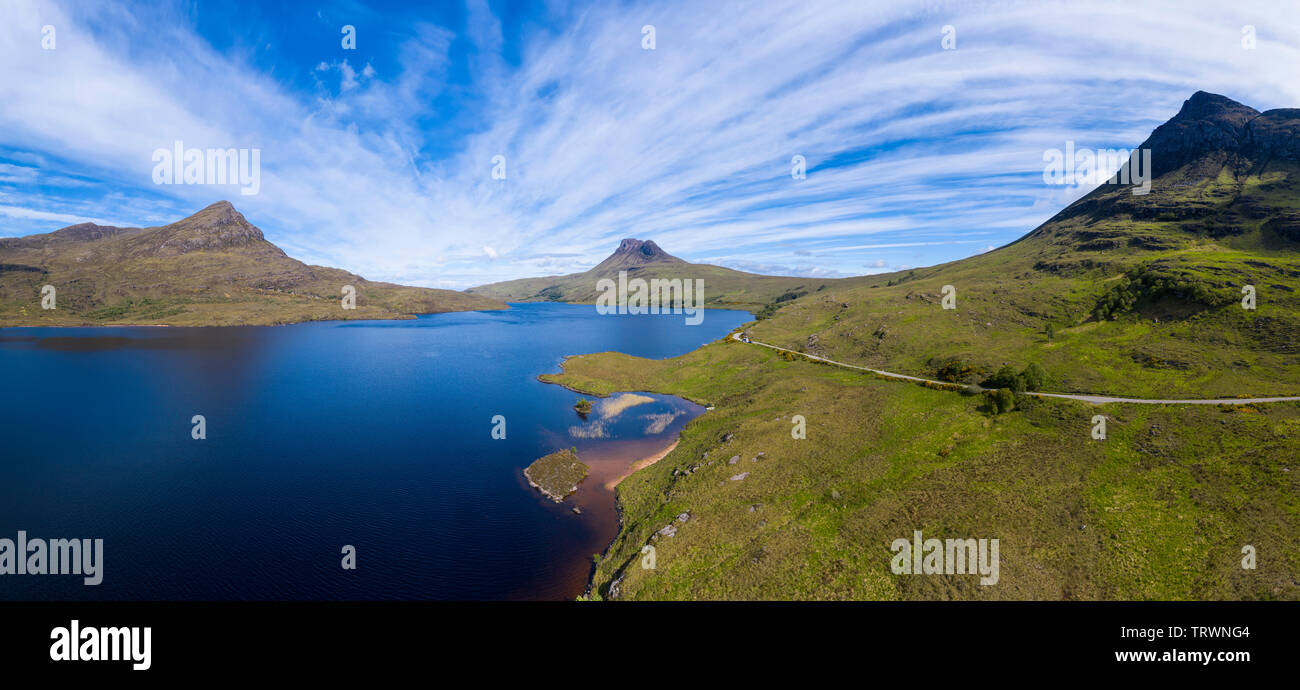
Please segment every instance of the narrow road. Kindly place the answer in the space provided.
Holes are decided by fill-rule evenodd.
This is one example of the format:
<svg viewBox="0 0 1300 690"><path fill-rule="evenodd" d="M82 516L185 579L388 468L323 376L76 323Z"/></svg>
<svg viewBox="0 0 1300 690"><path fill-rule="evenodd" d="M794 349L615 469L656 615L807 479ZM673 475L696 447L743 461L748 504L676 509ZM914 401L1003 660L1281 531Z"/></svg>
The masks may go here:
<svg viewBox="0 0 1300 690"><path fill-rule="evenodd" d="M1027 395L1075 400L1095 404L1118 403L1151 404L1197 404L1201 405L1244 404L1300 401L1300 396L1281 397L1211 399L1149 399L1103 396L1096 395L1026 392ZM743 340L738 332L731 336L736 341L757 345L845 368L867 372L894 379L922 383L933 383L950 387L954 383L899 374L840 362L752 340Z"/></svg>

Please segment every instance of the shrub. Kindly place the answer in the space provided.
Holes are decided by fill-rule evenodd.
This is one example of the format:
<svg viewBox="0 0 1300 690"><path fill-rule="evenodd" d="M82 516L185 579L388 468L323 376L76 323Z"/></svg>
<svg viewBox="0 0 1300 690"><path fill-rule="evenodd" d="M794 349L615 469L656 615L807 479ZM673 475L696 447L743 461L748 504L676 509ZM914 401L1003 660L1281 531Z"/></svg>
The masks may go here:
<svg viewBox="0 0 1300 690"><path fill-rule="evenodd" d="M1233 303L1237 298L1235 292L1223 288L1190 274L1173 272L1144 265L1129 270L1119 278L1115 285L1100 298L1093 310L1093 317L1098 320L1115 319L1133 309L1139 301L1171 297L1209 307L1220 307Z"/></svg>
<svg viewBox="0 0 1300 690"><path fill-rule="evenodd" d="M991 399L990 402L994 412L1000 414L1013 411L1015 403L1015 394L1008 388L1002 388L990 394Z"/></svg>
<svg viewBox="0 0 1300 690"><path fill-rule="evenodd" d="M1046 383L1047 374L1044 368L1040 365L1036 363L1030 363L1021 374L1025 384L1025 389L1031 391L1036 391L1041 390Z"/></svg>
<svg viewBox="0 0 1300 690"><path fill-rule="evenodd" d="M1000 368L997 372L980 384L986 388L991 388L998 389L1005 388L1010 389L1014 392L1023 392L1026 388L1026 382L1023 375L1016 372L1013 367L1007 365Z"/></svg>
<svg viewBox="0 0 1300 690"><path fill-rule="evenodd" d="M944 381L955 382L965 382L974 376L978 376L980 372L978 368L958 358L952 358L939 366L936 372L936 377Z"/></svg>
<svg viewBox="0 0 1300 690"><path fill-rule="evenodd" d="M782 295L775 298L773 302L778 304L784 302L796 299L809 293L805 290L800 291L796 289L786 290Z"/></svg>
<svg viewBox="0 0 1300 690"><path fill-rule="evenodd" d="M1003 366L992 375L981 383L982 387L995 389L1006 388L1011 389L1013 393L1019 394L1028 391L1038 391L1047 383L1047 372L1042 366L1036 363L1031 363L1023 370L1018 372L1010 365Z"/></svg>

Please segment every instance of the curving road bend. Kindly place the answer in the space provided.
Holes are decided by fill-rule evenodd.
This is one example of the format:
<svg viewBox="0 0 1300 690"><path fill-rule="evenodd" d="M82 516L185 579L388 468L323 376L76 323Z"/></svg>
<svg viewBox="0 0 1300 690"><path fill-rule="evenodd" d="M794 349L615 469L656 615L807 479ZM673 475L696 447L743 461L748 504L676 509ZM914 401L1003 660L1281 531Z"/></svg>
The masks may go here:
<svg viewBox="0 0 1300 690"><path fill-rule="evenodd" d="M1300 402L1300 396L1247 398L1207 399L1152 399L1117 397L1082 394L1070 394L1031 392L1026 392L1027 395L1075 400L1092 404L1122 403L1141 404L1197 404L1201 405L1242 404L1285 402ZM890 378L912 382L929 383L951 386L952 382L934 380L879 370L836 361L756 341L742 339L740 333L733 333L732 338L737 341L757 345L845 368L868 372Z"/></svg>

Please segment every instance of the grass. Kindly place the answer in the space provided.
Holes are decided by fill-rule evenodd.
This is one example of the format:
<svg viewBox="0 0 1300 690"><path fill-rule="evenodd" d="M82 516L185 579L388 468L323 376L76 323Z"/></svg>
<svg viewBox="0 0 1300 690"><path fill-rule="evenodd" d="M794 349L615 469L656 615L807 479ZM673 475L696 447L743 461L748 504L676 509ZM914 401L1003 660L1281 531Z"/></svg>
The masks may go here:
<svg viewBox="0 0 1300 690"><path fill-rule="evenodd" d="M994 415L985 397L895 382L728 340L673 359L652 362L610 352L573 358L551 380L582 392L656 391L716 406L687 426L675 451L618 486L623 528L595 568L595 595L637 599L1300 599L1299 405L1172 406L1104 405L1018 396L1012 411ZM902 273L829 281L815 289L788 287L772 292L748 331L753 339L804 353L894 372L968 382L1010 366L1016 373L1035 363L1047 372L1040 389L1148 399L1300 395L1300 164L1270 160L1245 169L1222 155L1210 155L1155 180L1147 196L1104 185L1016 243L961 261ZM983 588L974 576L899 576L889 570L890 543L919 529L930 538L999 538L1001 581ZM1246 544L1267 555L1253 571L1239 565ZM1090 434L1094 414L1108 417L1108 437L1100 442ZM693 516L670 537L655 534L683 511ZM1256 310L1240 308L1243 285L1256 286ZM641 569L641 547L655 546L657 568ZM957 309L942 308L943 287L956 288ZM805 419L807 439L791 437L796 415Z"/></svg>
<svg viewBox="0 0 1300 690"><path fill-rule="evenodd" d="M1227 408L1104 406L1020 398L1014 412L991 417L980 396L969 397L803 361L788 361L767 350L735 342L719 342L678 358L655 362L610 352L572 358L550 380L593 395L637 389L673 394L716 406L686 427L677 448L663 460L627 478L617 488L624 527L597 565L593 585L604 598L615 580L623 599L1300 599L1300 503L1293 449L1300 443L1300 405L1268 405L1255 410ZM1000 584L982 588L974 576L902 576L891 573L889 543L916 530L937 538L999 538ZM1240 568L1241 549L1247 543L1268 555L1253 572ZM1092 440L1089 420L1100 411L1111 417L1107 441ZM672 538L654 535L683 511L693 516ZM656 570L641 569L641 548L650 543L657 549ZM792 439L793 415L805 417L807 439ZM698 463L699 472L679 472Z"/></svg>
<svg viewBox="0 0 1300 690"><path fill-rule="evenodd" d="M885 281L828 288L824 293L795 300L751 328L754 339L791 349L894 372L934 376L947 361L959 360L991 372L1007 364L1019 368L1035 362L1046 368L1052 378L1045 390L1153 398L1300 395L1300 265L1297 254L1269 256L1232 250L1162 252L1067 276L1031 271L1024 248L1013 246L957 264L918 271L915 279L890 287ZM1119 289L1117 280L1140 260L1157 271L1205 284L1219 296L1232 292L1237 298L1207 306L1193 296L1168 293L1142 299L1110 320L1093 316L1098 303ZM1249 284L1257 286L1257 309L1250 311L1240 308L1240 286ZM942 286L955 285L958 295L957 310L943 310L940 304Z"/></svg>
<svg viewBox="0 0 1300 690"><path fill-rule="evenodd" d="M1050 373L1045 390L1152 398L1300 395L1300 233L1300 164L1275 160L1244 171L1213 155L1156 180L1147 196L1132 196L1126 188L1101 187L1019 241L990 252L941 266L832 282L823 290L767 306L751 332L756 340L841 361L912 375L932 376L955 359L986 372L1038 363ZM957 309L943 310L940 293L946 284L957 289ZM1245 284L1257 288L1256 310L1242 309L1240 302Z"/></svg>
<svg viewBox="0 0 1300 690"><path fill-rule="evenodd" d="M433 305L409 305L410 312L387 301L365 303L366 295L358 290L358 307L353 310L343 310L338 299L312 294L277 294L262 290L226 286L222 291L230 297L205 294L174 294L156 297L130 297L103 306L96 300L80 300L70 304L59 291L58 309L46 311L40 308L39 297L29 302L18 300L0 300L0 327L17 326L99 326L122 325L219 326L254 325L274 325L321 320L400 319L413 318L412 314L452 310L456 307L482 309L481 305L448 303ZM376 292L371 297L383 298Z"/></svg>

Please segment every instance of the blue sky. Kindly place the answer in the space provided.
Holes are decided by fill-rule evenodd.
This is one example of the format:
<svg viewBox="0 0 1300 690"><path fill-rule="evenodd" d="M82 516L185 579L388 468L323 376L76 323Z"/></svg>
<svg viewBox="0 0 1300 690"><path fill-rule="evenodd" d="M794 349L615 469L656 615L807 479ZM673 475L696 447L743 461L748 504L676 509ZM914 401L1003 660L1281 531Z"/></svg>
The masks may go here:
<svg viewBox="0 0 1300 690"><path fill-rule="evenodd" d="M1134 147L1200 88L1261 109L1300 105L1300 2L1052 2L865 2L782 0L751 2L220 2L136 3L3 1L0 17L0 237L46 232L81 221L134 226L165 224L226 198L291 255L311 263L342 267L375 279L454 289L510 278L583 271L610 253L624 236L651 239L680 257L764 273L835 276L885 272L961 258L1015 240L1090 188L1043 183L1043 153L1049 149ZM194 148L260 148L261 182L257 195L241 195L238 185L155 185L152 153L179 140ZM356 50L341 46L344 25L356 27ZM807 160L806 179L790 176L795 154ZM505 156L506 179L492 179L493 156ZM944 26L955 29L956 49L943 49ZM642 48L645 25L654 26L655 49ZM41 47L46 25L55 29L55 49ZM1255 48L1242 44L1245 26L1254 26Z"/></svg>

